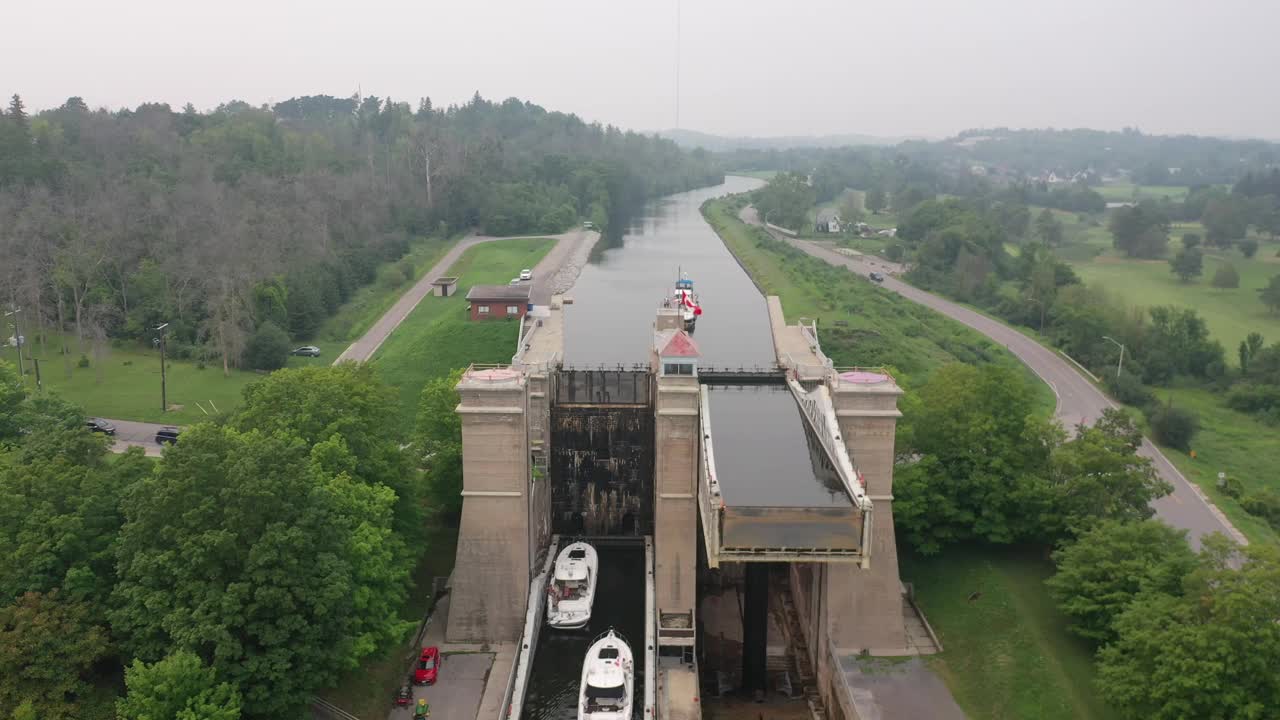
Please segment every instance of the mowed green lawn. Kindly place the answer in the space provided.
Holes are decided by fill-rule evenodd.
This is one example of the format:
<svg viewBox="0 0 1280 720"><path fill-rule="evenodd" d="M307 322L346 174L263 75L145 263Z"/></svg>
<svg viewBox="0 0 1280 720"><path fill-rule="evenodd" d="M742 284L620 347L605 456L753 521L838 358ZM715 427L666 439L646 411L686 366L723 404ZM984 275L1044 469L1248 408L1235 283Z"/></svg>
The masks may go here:
<svg viewBox="0 0 1280 720"><path fill-rule="evenodd" d="M929 659L931 667L939 673L968 717L989 720L1090 720L1116 717L1097 695L1093 682L1094 668L1089 647L1065 632L1066 619L1057 611L1042 582L1053 572L1045 552L956 546L928 559L906 554L900 559L903 580L913 583L917 601L944 646L944 652Z"/></svg>
<svg viewBox="0 0 1280 720"><path fill-rule="evenodd" d="M1183 200L1189 192L1188 186L1167 186L1137 185L1130 183L1113 183L1092 188L1110 202L1125 202L1146 199L1157 199L1168 198L1174 200Z"/></svg>
<svg viewBox="0 0 1280 720"><path fill-rule="evenodd" d="M384 381L396 388L400 398L400 410L405 423L413 424L422 387L430 380L472 363L494 363L509 362L516 349L518 323L513 320L494 320L471 322L465 295L471 286L478 284L506 284L521 268L532 267L554 246L555 240L541 238L498 241L477 245L467 251L449 270L449 275L459 277L458 293L450 298L426 297L380 347L372 361Z"/></svg>
<svg viewBox="0 0 1280 720"><path fill-rule="evenodd" d="M258 373L232 370L229 377L224 377L220 364L208 364L203 370L194 362L169 360L166 364L167 400L172 409L168 413L161 410L161 379L159 351L140 347L110 348L101 361L95 360L87 347L91 367L78 368L79 353L71 355L69 377L66 364L57 350L56 338L50 338L46 353L34 342L30 347L32 355L40 359L43 388L81 406L87 415L117 419L176 424L188 424L208 418L219 411L225 412L239 405L241 388L263 377ZM26 380L31 391L35 391L35 376L28 361ZM6 347L0 358L16 364L16 353ZM75 350L75 338L68 338L68 346Z"/></svg>
<svg viewBox="0 0 1280 720"><path fill-rule="evenodd" d="M1209 248L1206 255L1203 276L1185 284L1172 274L1168 260L1129 260L1110 254L1101 255L1089 261L1073 263L1073 267L1086 283L1103 287L1127 303L1136 306L1177 305L1194 308L1205 318L1213 337L1221 341L1226 349L1229 363L1235 361L1235 348L1251 332L1260 332L1270 342L1280 341L1280 315L1269 311L1259 299L1258 290L1266 285L1272 276L1280 274L1280 257L1275 256L1280 243L1264 242L1253 259L1245 259L1238 250L1225 251ZM1225 263L1231 263L1240 275L1240 288L1231 290L1221 290L1211 287L1211 279L1218 268ZM1171 251L1181 244L1175 240L1170 243Z"/></svg>

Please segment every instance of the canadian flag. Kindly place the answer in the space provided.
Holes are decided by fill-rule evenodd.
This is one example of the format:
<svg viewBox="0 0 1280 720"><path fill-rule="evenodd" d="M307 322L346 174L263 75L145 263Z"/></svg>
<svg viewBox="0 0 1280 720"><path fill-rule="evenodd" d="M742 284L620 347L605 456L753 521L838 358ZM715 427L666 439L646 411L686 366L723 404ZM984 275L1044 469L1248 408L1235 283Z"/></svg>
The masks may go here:
<svg viewBox="0 0 1280 720"><path fill-rule="evenodd" d="M692 309L695 316L702 315L702 309L698 305L694 303L691 294L687 291L681 291L681 301L684 306Z"/></svg>

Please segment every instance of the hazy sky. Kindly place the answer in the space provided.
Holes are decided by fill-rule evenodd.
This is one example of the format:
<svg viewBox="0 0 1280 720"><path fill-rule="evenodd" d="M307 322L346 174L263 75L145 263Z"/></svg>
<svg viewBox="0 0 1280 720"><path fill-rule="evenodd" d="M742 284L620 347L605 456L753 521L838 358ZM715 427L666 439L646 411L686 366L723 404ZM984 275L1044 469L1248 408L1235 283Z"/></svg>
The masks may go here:
<svg viewBox="0 0 1280 720"><path fill-rule="evenodd" d="M1139 128L1149 131L1280 137L1280 100L1275 73L1280 67L1280 3L1275 0L875 0L680 0L679 127L723 134L778 135L846 133L946 135L973 126ZM476 90L491 100L515 96L588 118L646 131L676 126L677 0L396 0L227 0L199 3L188 0L42 0L6 3L4 40L0 45L0 93L20 92L31 108L45 108L81 94L91 106L133 106L144 101L191 102L203 109L234 98L257 104L305 94L349 95L356 91L410 101L428 94L437 105L466 101Z"/></svg>

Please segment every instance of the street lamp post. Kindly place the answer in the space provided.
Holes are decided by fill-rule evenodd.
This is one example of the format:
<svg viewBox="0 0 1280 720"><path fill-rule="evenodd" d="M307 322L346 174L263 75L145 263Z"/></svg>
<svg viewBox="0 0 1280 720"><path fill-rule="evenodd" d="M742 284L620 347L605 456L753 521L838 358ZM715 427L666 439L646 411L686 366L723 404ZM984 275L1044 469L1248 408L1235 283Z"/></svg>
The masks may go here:
<svg viewBox="0 0 1280 720"><path fill-rule="evenodd" d="M1108 341L1116 345L1120 348L1120 354L1118 363L1116 376L1119 378L1121 374L1123 363L1125 348L1125 346L1112 338L1108 336L1103 336L1103 339Z"/></svg>
<svg viewBox="0 0 1280 720"><path fill-rule="evenodd" d="M168 323L162 323L154 329L160 333L156 341L160 349L161 369L161 373L162 409L162 413L167 411L166 363L166 348L165 333Z"/></svg>
<svg viewBox="0 0 1280 720"><path fill-rule="evenodd" d="M14 337L17 349L19 376L25 384L25 374L23 365L22 348L24 339L21 332L20 324L18 315L22 312L22 309L15 306L13 310L4 314L6 318L13 316L13 321L12 326L14 330Z"/></svg>

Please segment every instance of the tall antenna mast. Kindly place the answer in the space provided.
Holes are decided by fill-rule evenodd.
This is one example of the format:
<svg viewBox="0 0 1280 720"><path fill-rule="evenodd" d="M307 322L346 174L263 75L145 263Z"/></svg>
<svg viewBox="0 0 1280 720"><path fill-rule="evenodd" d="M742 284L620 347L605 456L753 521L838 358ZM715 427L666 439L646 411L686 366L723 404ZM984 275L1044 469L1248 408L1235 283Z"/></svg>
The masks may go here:
<svg viewBox="0 0 1280 720"><path fill-rule="evenodd" d="M676 32L675 104L675 129L680 129L680 73L681 51L681 0L676 0L677 15Z"/></svg>

